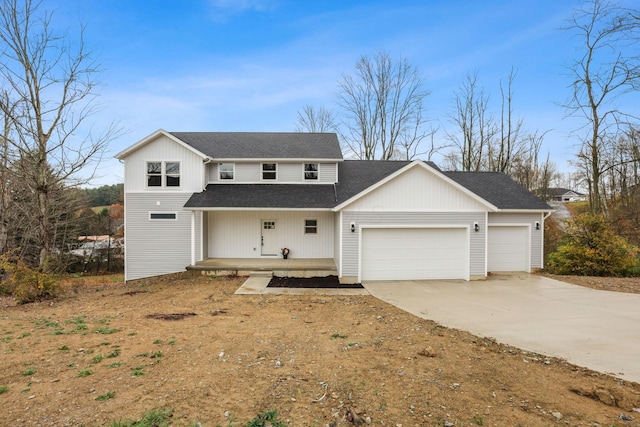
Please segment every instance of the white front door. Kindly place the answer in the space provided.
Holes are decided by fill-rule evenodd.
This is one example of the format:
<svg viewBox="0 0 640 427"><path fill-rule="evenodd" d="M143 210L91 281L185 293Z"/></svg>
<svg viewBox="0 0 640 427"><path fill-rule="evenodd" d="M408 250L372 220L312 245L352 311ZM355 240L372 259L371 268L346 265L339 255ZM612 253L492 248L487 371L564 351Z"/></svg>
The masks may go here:
<svg viewBox="0 0 640 427"><path fill-rule="evenodd" d="M276 221L274 220L261 220L261 255L278 255L279 252L277 236Z"/></svg>

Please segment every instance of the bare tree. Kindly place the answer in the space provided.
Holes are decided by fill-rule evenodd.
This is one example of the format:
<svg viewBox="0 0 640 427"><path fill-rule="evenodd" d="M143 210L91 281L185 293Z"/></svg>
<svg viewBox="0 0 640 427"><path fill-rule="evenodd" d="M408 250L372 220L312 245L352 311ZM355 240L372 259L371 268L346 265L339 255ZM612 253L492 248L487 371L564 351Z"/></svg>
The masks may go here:
<svg viewBox="0 0 640 427"><path fill-rule="evenodd" d="M479 171L485 169L487 152L492 140L499 131L488 111L489 97L478 84L477 72L468 75L455 95L455 111L450 117L458 132L446 134L454 146L455 154L448 156L450 160L457 159L458 163L454 169L465 171Z"/></svg>
<svg viewBox="0 0 640 427"><path fill-rule="evenodd" d="M335 132L337 128L336 123L336 119L334 113L322 107L316 108L310 105L305 105L301 111L298 111L298 120L296 126L296 132L310 132L314 133Z"/></svg>
<svg viewBox="0 0 640 427"><path fill-rule="evenodd" d="M500 83L501 101L501 110L499 130L499 138L497 138L489 144L488 163L489 161L488 169L509 174L511 170L514 160L519 156L534 147L527 147L527 142L532 142L542 135L530 135L524 138L522 134L523 120L513 118L513 84L516 74L513 67L507 79L506 89L503 85L502 80Z"/></svg>
<svg viewBox="0 0 640 427"><path fill-rule="evenodd" d="M55 218L60 217L56 211L61 206L56 198L62 187L88 180L107 143L120 132L113 125L97 136L89 130L88 118L95 112L97 82L93 79L99 69L84 45L81 30L77 41L66 35L54 35L51 24L53 13L40 10L42 2L29 0L3 0L0 9L0 48L3 54L0 60L0 74L3 78L2 89L9 97L9 102L2 104L3 114L10 119L10 132L6 139L19 158L15 172L28 191L24 194L34 194L35 208L31 213L36 219L37 229L34 238L39 250L39 265L44 268L46 260L53 251L55 242ZM82 170L84 178L78 176Z"/></svg>
<svg viewBox="0 0 640 427"><path fill-rule="evenodd" d="M572 81L570 96L565 104L569 114L583 119L583 125L577 131L582 139L578 156L587 180L590 194L591 210L595 213L604 212L606 207L603 180L603 173L609 166L602 155L611 148L607 145L614 140L620 125L628 122L629 116L618 109L615 100L628 91L638 88L640 83L640 57L636 51L640 21L633 16L638 12L621 8L604 0L589 0L584 7L576 10L564 29L579 39L581 47L580 54L568 67Z"/></svg>
<svg viewBox="0 0 640 427"><path fill-rule="evenodd" d="M419 144L430 133L425 130L426 120L424 116L424 102L429 93L425 88L423 79L418 68L412 65L405 59L394 60L385 52L378 52L371 58L363 55L356 64L354 74L344 74L338 84L338 104L343 113L343 122L344 128L343 141L350 152L359 159L378 159L387 160L392 158L401 150L408 159L420 153Z"/></svg>
<svg viewBox="0 0 640 427"><path fill-rule="evenodd" d="M544 134L535 133L529 135L524 139L523 148L511 161L509 167L509 175L517 182L525 188L531 191L535 191L541 194L545 194L551 184L551 181L557 177L556 166L551 162L548 153L545 160L541 160L540 154L544 137Z"/></svg>

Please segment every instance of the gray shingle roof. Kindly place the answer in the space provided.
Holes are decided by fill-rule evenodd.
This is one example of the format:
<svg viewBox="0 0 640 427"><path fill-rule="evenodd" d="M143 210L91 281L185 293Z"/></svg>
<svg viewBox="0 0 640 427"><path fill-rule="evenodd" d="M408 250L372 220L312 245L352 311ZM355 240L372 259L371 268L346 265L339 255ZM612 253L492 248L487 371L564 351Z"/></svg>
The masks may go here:
<svg viewBox="0 0 640 427"><path fill-rule="evenodd" d="M336 205L336 199L333 185L299 184L209 184L203 192L193 194L184 206L188 208L285 208L329 209Z"/></svg>
<svg viewBox="0 0 640 427"><path fill-rule="evenodd" d="M410 161L383 161L361 160L346 160L339 165L338 174L340 182L336 185L338 196L338 201L337 205L349 199L410 163Z"/></svg>
<svg viewBox="0 0 640 427"><path fill-rule="evenodd" d="M407 165L411 161L382 161L346 160L339 164L339 183L335 185L309 184L209 184L204 192L193 194L184 206L188 208L276 208L309 209L330 209L342 203ZM441 172L448 177L500 209L551 210L548 205L504 174L496 172ZM429 165L439 170L433 163Z"/></svg>
<svg viewBox="0 0 640 427"><path fill-rule="evenodd" d="M301 209L332 208L345 201L408 164L408 161L364 161L348 160L338 164L340 182L334 187L333 183L325 185L319 184L209 184L204 192L193 194L184 206L188 208L220 207L241 208L296 208Z"/></svg>
<svg viewBox="0 0 640 427"><path fill-rule="evenodd" d="M500 209L504 210L508 209L535 210L551 210L552 208L540 199L514 181L505 174L498 172L442 172L447 176L474 193Z"/></svg>
<svg viewBox="0 0 640 427"><path fill-rule="evenodd" d="M207 156L217 159L331 159L342 160L342 154L336 134L332 133L300 133L296 132L286 133L251 132L169 132L174 136Z"/></svg>

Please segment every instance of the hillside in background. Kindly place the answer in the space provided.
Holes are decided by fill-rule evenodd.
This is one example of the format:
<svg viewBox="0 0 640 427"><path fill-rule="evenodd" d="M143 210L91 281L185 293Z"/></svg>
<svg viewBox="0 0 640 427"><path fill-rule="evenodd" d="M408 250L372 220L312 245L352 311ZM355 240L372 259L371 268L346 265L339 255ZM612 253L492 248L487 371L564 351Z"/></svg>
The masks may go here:
<svg viewBox="0 0 640 427"><path fill-rule="evenodd" d="M121 182L120 184L106 185L96 188L88 188L82 190L87 197L87 202L89 207L104 206L109 206L115 204L124 204L123 189L123 185Z"/></svg>

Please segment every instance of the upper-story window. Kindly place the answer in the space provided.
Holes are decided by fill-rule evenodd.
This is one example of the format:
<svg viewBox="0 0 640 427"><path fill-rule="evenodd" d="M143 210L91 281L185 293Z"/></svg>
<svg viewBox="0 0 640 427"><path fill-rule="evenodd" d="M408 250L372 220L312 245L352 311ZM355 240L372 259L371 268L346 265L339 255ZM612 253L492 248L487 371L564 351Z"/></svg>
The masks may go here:
<svg viewBox="0 0 640 427"><path fill-rule="evenodd" d="M155 161L146 163L147 168L146 173L148 187L180 187L180 162L163 162Z"/></svg>
<svg viewBox="0 0 640 427"><path fill-rule="evenodd" d="M167 187L180 187L180 162L165 162L165 170L166 174L165 181Z"/></svg>
<svg viewBox="0 0 640 427"><path fill-rule="evenodd" d="M219 179L222 180L233 180L234 178L234 171L235 167L234 163L220 163L219 166Z"/></svg>
<svg viewBox="0 0 640 427"><path fill-rule="evenodd" d="M318 176L319 164L317 163L305 163L304 166L304 179L307 180L318 180Z"/></svg>
<svg viewBox="0 0 640 427"><path fill-rule="evenodd" d="M162 162L147 162L147 186L152 187L162 187Z"/></svg>
<svg viewBox="0 0 640 427"><path fill-rule="evenodd" d="M275 163L263 163L262 166L262 180L276 180L277 178L277 164Z"/></svg>

